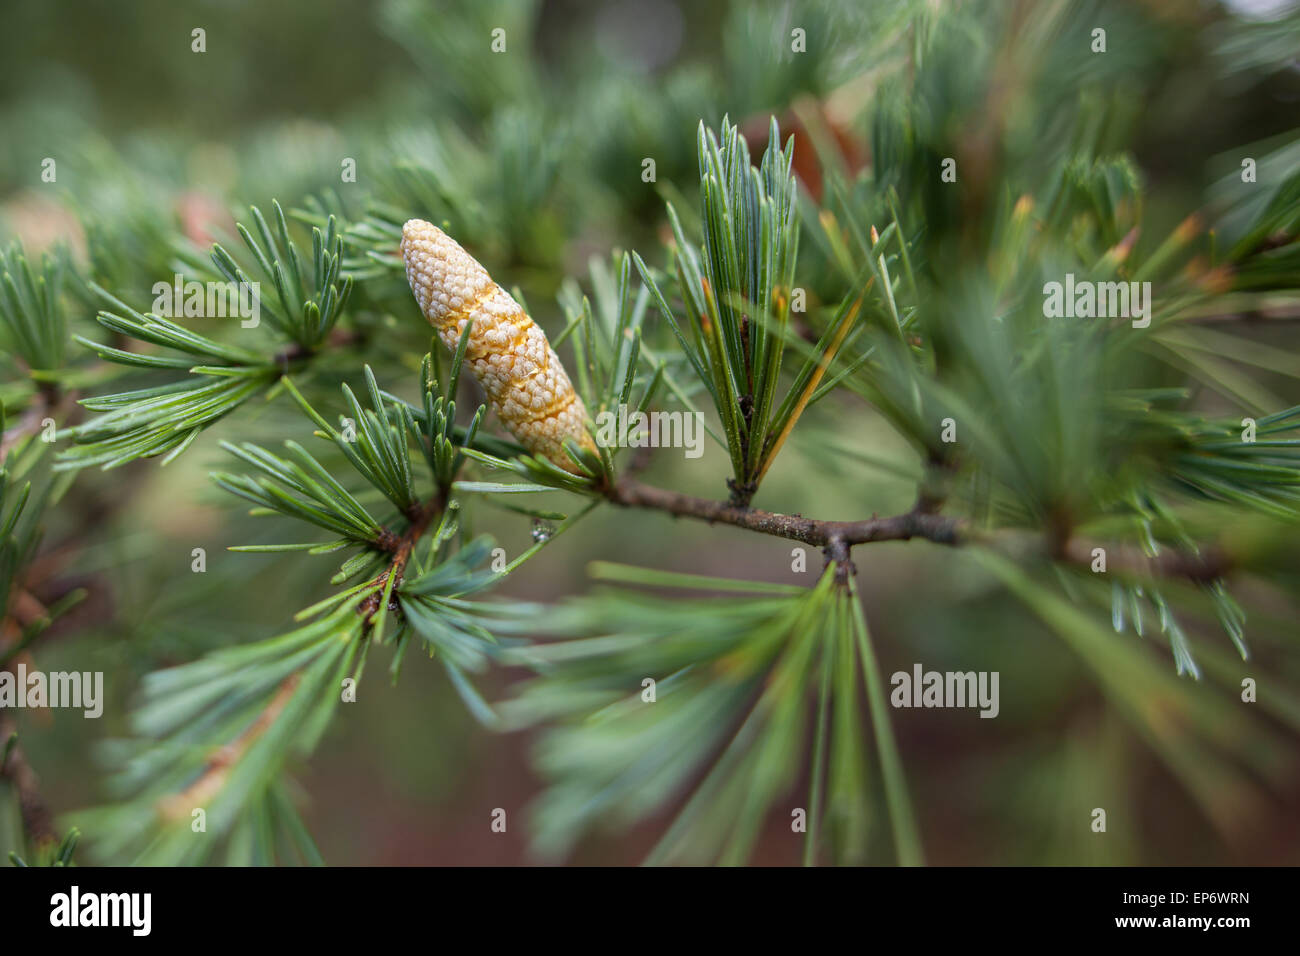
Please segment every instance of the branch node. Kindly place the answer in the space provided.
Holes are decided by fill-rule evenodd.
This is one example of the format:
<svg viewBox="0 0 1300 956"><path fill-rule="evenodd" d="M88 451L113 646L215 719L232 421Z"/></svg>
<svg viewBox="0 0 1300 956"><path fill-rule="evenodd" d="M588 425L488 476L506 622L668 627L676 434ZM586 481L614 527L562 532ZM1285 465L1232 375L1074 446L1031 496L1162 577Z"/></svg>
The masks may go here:
<svg viewBox="0 0 1300 956"><path fill-rule="evenodd" d="M842 586L847 586L851 577L855 576L857 572L856 566L851 559L851 547L841 536L836 536L829 539L823 549L823 554L828 564L835 564L835 581Z"/></svg>

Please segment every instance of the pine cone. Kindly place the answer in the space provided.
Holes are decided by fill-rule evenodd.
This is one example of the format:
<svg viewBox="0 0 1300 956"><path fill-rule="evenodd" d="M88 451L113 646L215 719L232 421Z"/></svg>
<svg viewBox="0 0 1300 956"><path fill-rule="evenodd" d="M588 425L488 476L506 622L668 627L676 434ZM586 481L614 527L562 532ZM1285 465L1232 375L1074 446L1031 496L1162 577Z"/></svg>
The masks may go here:
<svg viewBox="0 0 1300 956"><path fill-rule="evenodd" d="M580 446L595 452L594 442L585 428L586 410L563 366L541 330L507 292L494 282L484 268L444 231L426 221L414 219L404 223L401 245L408 281L420 308L449 349L455 350L468 320L474 321L464 361L487 393L491 408L511 432L534 455L542 455L569 472L579 471L562 446L565 438L571 438Z"/></svg>

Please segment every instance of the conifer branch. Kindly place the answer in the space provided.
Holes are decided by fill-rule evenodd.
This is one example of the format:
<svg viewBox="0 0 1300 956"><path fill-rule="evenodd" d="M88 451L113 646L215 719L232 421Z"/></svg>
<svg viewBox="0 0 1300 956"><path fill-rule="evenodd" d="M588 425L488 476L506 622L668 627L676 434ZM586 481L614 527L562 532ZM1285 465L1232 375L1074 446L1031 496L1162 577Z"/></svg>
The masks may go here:
<svg viewBox="0 0 1300 956"><path fill-rule="evenodd" d="M1182 578L1195 583L1209 583L1225 576L1233 567L1232 557L1217 546L1200 553L1175 550L1163 550L1155 556L1149 556L1140 549L1130 547L1103 546L1092 540L1071 539L1062 546L1059 558L1065 562L1086 567L1094 562L1093 550L1102 546L1106 553L1106 566L1108 571L1160 578Z"/></svg>
<svg viewBox="0 0 1300 956"><path fill-rule="evenodd" d="M1224 176L1202 197L1201 161L1171 163L1169 149L1106 108L1116 90L1154 116L1168 101L1170 70L1205 70L1205 50L1234 82L1202 84L1208 114L1277 90L1251 76L1282 68L1295 32L1271 25L1236 33L1226 12L1206 20L1233 42L1188 45L1153 19L1120 56L1098 57L1091 13L1057 5L1005 15L978 5L800 4L796 23L787 10L733 4L700 87L689 56L662 65L670 96L646 96L641 70L582 70L561 104L537 83L533 23L386 6L382 27L422 64L438 64L432 112L344 160L341 183L320 168L340 141L255 133L227 153L247 196L292 195L304 208L195 201L197 173L214 169L184 130L150 139L157 161L121 162L81 133L35 139L66 144L67 159L95 158L96 175L67 177L61 204L73 222L40 211L69 241L0 245L0 674L76 600L40 564L112 589L67 630L131 639L135 656L167 664L142 680L128 740L114 740L112 804L82 812L94 852L104 862L323 862L291 798L293 763L310 757L370 667L396 682L405 661L428 653L470 714L489 730L538 727L537 775L547 782L528 826L534 851L561 856L604 828L673 818L647 862L744 864L768 839L800 780L808 780L803 861L863 864L891 837L902 865L925 860L882 665L896 658L907 622L855 590L854 546L919 539L964 550L961 581L933 581L930 615L955 637L1004 631L1000 603L1016 601L1059 637L1102 691L1101 699L1219 825L1259 816L1245 797L1258 785L1283 790L1299 694L1282 673L1257 708L1202 691L1181 675L1224 688L1241 677L1228 649L1203 640L1201 620L1216 617L1243 660L1247 640L1274 660L1285 638L1275 617L1239 606L1229 576L1288 586L1287 529L1300 513L1300 376L1286 338L1300 317L1300 175L1293 135L1262 141L1243 123L1216 123L1205 140ZM594 562L586 594L545 592L545 604L488 593L601 504L763 534L826 559L814 583L705 576ZM189 472L145 481L77 473L156 457L164 465L219 432L239 465L210 477L243 504L208 535L194 532L188 574L155 504L102 523L140 489L171 505ZM22 843L66 865L76 840L43 799L10 713L0 713L0 789L18 798ZM1027 779L1070 781L1112 773L1105 794L1127 799L1123 731L1071 721L1064 747L1037 748ZM801 459L823 479L813 505L827 519L751 507L777 458L798 444ZM682 448L679 476L703 455L707 437L723 457L703 498L644 482L652 448ZM1056 684L1029 701L1072 700L1076 668L1039 667L1028 643L1005 666ZM263 603L273 615L300 607L284 632L249 642L230 638ZM477 533L481 505L513 514L501 545ZM862 504L903 480L902 514L866 515ZM734 112L675 147L669 132L698 115ZM730 554L740 578L767 577L741 543ZM494 700L496 668L533 671ZM798 27L798 56L772 56L772 40ZM1173 666L1117 634L1163 640ZM209 568L208 547L279 557L224 560ZM567 275L577 256L613 237L582 275ZM43 514L77 486L43 544ZM513 55L482 43L501 26ZM613 535L632 514L606 507Z"/></svg>
<svg viewBox="0 0 1300 956"><path fill-rule="evenodd" d="M963 519L919 508L895 515L850 521L833 521L772 512L686 495L625 477L606 493L610 501L620 506L656 510L713 524L725 524L828 549L828 558L848 569L850 549L855 545L888 541L905 541L918 538L944 545L955 546L971 543L976 537ZM1154 577L1186 579L1194 583L1207 583L1223 577L1233 567L1230 557L1217 546L1199 554L1169 549L1152 558L1137 548L1105 546L1109 570ZM1093 561L1093 549L1104 546L1093 540L1071 538L1052 550L1059 561L1087 568Z"/></svg>
<svg viewBox="0 0 1300 956"><path fill-rule="evenodd" d="M952 545L963 543L964 524L960 519L916 510L896 515L852 521L821 520L800 515L787 515L700 498L648 485L636 480L624 478L606 492L610 500L617 505L663 511L675 516L725 524L822 547L838 542L845 546L882 541L899 541L922 538L941 544Z"/></svg>
<svg viewBox="0 0 1300 956"><path fill-rule="evenodd" d="M385 592L393 592L402 584L405 571L416 545L428 530L434 520L443 514L446 504L445 496L440 492L426 504L414 508L407 516L411 523L402 534L396 535L385 528L377 546L392 554L392 559L388 567L372 582L375 588L367 598L358 608L358 613L367 618L374 614L379 608ZM393 587L387 587L391 580Z"/></svg>
<svg viewBox="0 0 1300 956"><path fill-rule="evenodd" d="M182 819L190 813L191 808L207 804L223 787L230 770L281 715L301 680L301 671L295 671L282 681L279 688L251 725L234 741L215 749L198 779L180 792L160 800L158 808L161 815L168 820Z"/></svg>

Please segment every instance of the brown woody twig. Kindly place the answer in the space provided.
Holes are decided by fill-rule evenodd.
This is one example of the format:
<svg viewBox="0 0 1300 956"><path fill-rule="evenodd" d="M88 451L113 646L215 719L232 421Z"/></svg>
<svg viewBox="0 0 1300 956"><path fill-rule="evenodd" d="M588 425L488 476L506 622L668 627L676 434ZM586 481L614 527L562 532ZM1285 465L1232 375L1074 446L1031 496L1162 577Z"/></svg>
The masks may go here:
<svg viewBox="0 0 1300 956"><path fill-rule="evenodd" d="M977 536L962 519L929 511L923 498L912 511L890 516L851 521L820 520L799 515L786 515L691 496L652 486L626 477L606 491L606 497L616 505L660 511L713 524L724 524L825 548L827 559L836 562L847 575L853 572L849 554L854 545L886 541L904 541L918 538L949 546L971 543ZM1233 566L1229 556L1217 549L1200 554L1169 550L1152 559L1135 548L1107 547L1107 569L1133 574L1183 578L1203 584L1224 576ZM1091 564L1096 543L1068 537L1053 544L1051 551L1053 559L1085 567Z"/></svg>

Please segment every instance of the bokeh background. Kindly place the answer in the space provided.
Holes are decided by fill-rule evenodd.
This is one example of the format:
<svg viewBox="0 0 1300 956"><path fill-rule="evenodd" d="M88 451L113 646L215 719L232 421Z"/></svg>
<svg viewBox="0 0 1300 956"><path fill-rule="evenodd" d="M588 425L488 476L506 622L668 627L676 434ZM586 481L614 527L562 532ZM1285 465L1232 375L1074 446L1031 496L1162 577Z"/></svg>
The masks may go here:
<svg viewBox="0 0 1300 956"><path fill-rule="evenodd" d="M821 188L808 130L830 131L848 169L870 167L869 128L884 78L907 67L910 18L949 6L944 0L764 4L664 0L505 2L314 0L110 1L5 2L0 40L0 231L36 250L62 239L84 258L87 223L128 230L141 247L136 261L98 266L135 300L171 272L150 244L175 225L197 243L224 235L247 206L340 190L340 157L356 158L359 177L420 209L433 182L459 231L503 285L520 285L538 322L553 332L562 322L555 295L567 277L584 275L589 257L628 248L660 262L665 200L695 204L696 125L731 118L764 139L769 114L796 136L796 164L804 189ZM922 542L858 548L855 559L883 669L996 670L1001 673L1002 713L992 722L962 710L895 711L895 727L931 863L1295 863L1300 849L1300 780L1292 763L1282 785L1243 805L1235 826L1214 823L1112 709L1077 657L956 554ZM328 591L329 559L229 554L224 548L276 536L210 483L207 472L227 465L217 440L280 441L287 420L270 405L219 424L167 469L145 460L109 474L87 473L49 521L40 560L46 597L81 586L90 596L40 641L41 668L105 671L110 702L97 722L66 711L22 714L23 744L49 802L67 820L104 797L97 745L118 734L143 673L194 658L206 648L279 634L296 610ZM522 824L499 836L486 829L492 807L522 812L541 787L529 764L532 734L492 734L473 722L441 673L414 657L391 688L377 666L355 705L343 708L313 760L296 772L307 820L326 860L336 864L508 864L534 862ZM1171 225L1204 202L1232 147L1283 142L1300 124L1300 47L1287 5L1176 0L1064 4L1070 8L1070 24L1105 24L1112 38L1107 69L1126 84L1104 111L1116 140L1127 143L1146 177L1151 215ZM508 579L506 594L548 600L587 589L586 565L598 558L724 576L807 583L821 563L794 574L788 542L646 513L598 513ZM773 470L757 505L842 519L904 511L914 499L915 457L871 410L853 401L819 405ZM1246 674L1298 683L1295 605L1277 582L1237 584L1257 653ZM654 456L649 480L716 498L728 470L714 448L697 467L668 452ZM573 862L637 863L664 825L662 819L585 840ZM484 508L474 520L514 554L531 543L528 519ZM802 846L778 818L760 842L755 863L796 863ZM987 17L986 42L1007 42L1032 4L1006 3ZM416 311L392 318L390 348L397 361L425 335ZM1114 839L1099 840L1077 822L1098 802L1097 781L1107 792ZM1282 322L1251 333L1295 354L1295 328ZM1278 563L1295 565L1294 533L1279 526L1272 534ZM1295 404L1300 359L1269 385ZM499 698L519 675L494 671L480 686ZM788 54L791 28L807 29L808 53ZM42 158L58 159L57 185L39 182ZM207 548L208 573L191 574L191 548ZM507 53L490 52L490 31L506 29ZM642 158L656 159L657 182L642 182ZM193 28L206 29L206 53L191 52ZM1086 88L1092 77L1057 75L1052 82ZM826 444L847 450L827 468ZM90 307L72 323L87 332ZM1224 651L1221 634L1202 642Z"/></svg>

